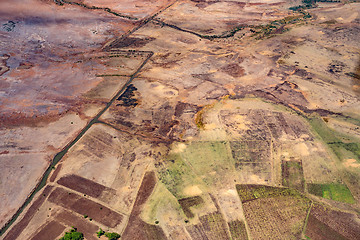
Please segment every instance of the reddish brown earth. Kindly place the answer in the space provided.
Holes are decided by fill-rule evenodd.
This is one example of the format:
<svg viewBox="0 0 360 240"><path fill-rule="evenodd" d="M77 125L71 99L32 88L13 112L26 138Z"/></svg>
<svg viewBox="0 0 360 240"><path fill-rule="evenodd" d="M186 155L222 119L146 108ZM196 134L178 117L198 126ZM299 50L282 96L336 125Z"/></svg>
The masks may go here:
<svg viewBox="0 0 360 240"><path fill-rule="evenodd" d="M138 23L103 12L93 12L81 7L70 5L58 6L51 1L45 5L42 1L31 0L26 2L20 1L2 1L0 9L6 9L6 12L2 11L0 15L0 21L10 21L6 30L2 29L0 38L3 43L0 47L0 51L10 56L7 60L9 71L3 75L1 90L3 93L0 97L1 120L2 124L15 125L23 124L27 122L36 123L41 120L57 118L62 114L72 109L78 109L80 105L84 103L81 95L96 85L101 80L95 77L96 72L103 71L104 67L98 62L84 58L84 53L89 53L100 48L106 39L119 36L132 29ZM61 29L61 34L58 34L58 29Z"/></svg>
<svg viewBox="0 0 360 240"><path fill-rule="evenodd" d="M152 225L149 224L140 219L140 215L142 207L145 203L151 194L155 186L156 182L156 177L154 172L146 172L141 185L138 192L127 226L122 236L122 239L130 240L135 239L141 239L154 240L167 239L163 231L160 226Z"/></svg>
<svg viewBox="0 0 360 240"><path fill-rule="evenodd" d="M71 189L76 191L90 196L95 198L99 198L105 191L109 194L114 194L116 193L114 189L111 189L104 186L88 179L75 175L70 175L60 178L57 182L57 183Z"/></svg>
<svg viewBox="0 0 360 240"><path fill-rule="evenodd" d="M87 215L91 218L98 222L110 227L115 227L122 222L123 216L102 205L72 192L71 193L61 188L56 188L49 197L49 201L61 206L65 208L76 212L82 215Z"/></svg>
<svg viewBox="0 0 360 240"><path fill-rule="evenodd" d="M311 210L308 221L306 231L306 235L312 239L326 240L345 239L358 239L360 231L360 224L358 216L348 213L333 210L324 206L315 203Z"/></svg>
<svg viewBox="0 0 360 240"><path fill-rule="evenodd" d="M37 234L30 239L32 240L44 240L55 239L65 230L65 226L56 221L53 220L45 224Z"/></svg>
<svg viewBox="0 0 360 240"><path fill-rule="evenodd" d="M4 240L11 240L15 239L20 235L23 230L29 223L40 207L44 202L51 191L53 187L51 186L46 186L46 187L38 197L32 204L24 216L17 224L13 226L4 238Z"/></svg>
<svg viewBox="0 0 360 240"><path fill-rule="evenodd" d="M65 224L70 227L74 226L78 231L83 233L85 238L90 240L94 240L98 239L95 235L99 228L98 226L92 223L91 222L89 218L80 217L68 211L64 210L63 209L60 213L55 216L55 219Z"/></svg>

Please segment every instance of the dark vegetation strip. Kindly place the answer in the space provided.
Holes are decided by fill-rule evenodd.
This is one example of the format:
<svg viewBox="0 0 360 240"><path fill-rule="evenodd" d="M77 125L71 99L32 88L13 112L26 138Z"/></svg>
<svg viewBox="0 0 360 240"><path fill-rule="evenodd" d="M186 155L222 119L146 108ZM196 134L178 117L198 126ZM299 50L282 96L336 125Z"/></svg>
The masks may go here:
<svg viewBox="0 0 360 240"><path fill-rule="evenodd" d="M121 77L131 77L129 75L123 74L97 74L94 76L99 77L114 77L112 76Z"/></svg>
<svg viewBox="0 0 360 240"><path fill-rule="evenodd" d="M312 17L310 14L302 9L294 10L298 12L303 15L296 16L292 16L286 17L282 19L273 21L268 24L264 25L247 25L245 24L234 27L232 30L224 32L224 33L216 35L204 35L190 30L184 29L172 24L167 23L158 19L152 19L153 22L162 26L166 26L183 32L189 33L201 38L210 40L213 39L229 38L234 36L237 32L242 30L246 28L250 28L250 31L254 33L251 37L256 36L256 40L266 36L273 34L285 32L284 26L288 24L293 24L307 19Z"/></svg>
<svg viewBox="0 0 360 240"><path fill-rule="evenodd" d="M54 181L56 178L61 169L62 164L60 163L55 169L55 170L51 176L49 180L50 182L54 182Z"/></svg>
<svg viewBox="0 0 360 240"><path fill-rule="evenodd" d="M95 10L102 10L111 14L116 15L114 16L125 18L131 20L138 20L138 18L130 16L115 12L109 8L103 7L89 6L83 3L74 2L70 1L62 0L54 0L54 2L58 5L62 5L66 4L75 5L86 8L86 9Z"/></svg>
<svg viewBox="0 0 360 240"><path fill-rule="evenodd" d="M311 204L308 210L307 215L305 219L304 225L303 227L302 234L305 235L308 223L309 218L311 211L311 210L313 206L313 202L311 199Z"/></svg>
<svg viewBox="0 0 360 240"><path fill-rule="evenodd" d="M238 26L231 30L219 35L204 35L197 33L196 32L184 29L172 24L165 23L165 22L158 19L153 19L152 21L162 26L166 26L177 30L195 35L201 38L207 39L226 38L232 37L236 34L235 33L247 27L249 27L249 25L242 25Z"/></svg>
<svg viewBox="0 0 360 240"><path fill-rule="evenodd" d="M47 196L51 191L53 187L51 186L47 186L42 193L33 203L28 210L24 216L8 233L4 238L3 240L12 240L16 239L20 235L23 230L29 223L32 218L43 203L46 199ZM15 216L17 216L22 212L23 208L19 208L19 209L16 214L19 214ZM4 225L8 227L11 225ZM2 230L0 231L5 231L6 229ZM11 222L15 221L16 217L15 219ZM23 206L24 207L27 205Z"/></svg>
<svg viewBox="0 0 360 240"><path fill-rule="evenodd" d="M40 191L46 184L48 178L50 174L53 169L62 158L69 150L87 131L93 124L97 122L101 115L111 106L113 102L123 94L134 79L144 66L153 55L154 53L149 51L147 57L134 74L132 74L128 81L124 85L118 92L106 105L91 121L87 124L75 138L75 139L70 142L65 146L63 150L56 154L52 162L43 175L39 183L35 187L23 204L17 211L9 221L1 228L0 233L1 237L6 231L16 220L22 212L26 206L30 203L38 191ZM8 240L17 239L9 237ZM32 218L33 214L32 216L28 221Z"/></svg>
<svg viewBox="0 0 360 240"><path fill-rule="evenodd" d="M234 240L247 240L249 239L248 236L246 229L245 223L239 220L236 220L228 222L228 226L230 230L231 235L231 239Z"/></svg>

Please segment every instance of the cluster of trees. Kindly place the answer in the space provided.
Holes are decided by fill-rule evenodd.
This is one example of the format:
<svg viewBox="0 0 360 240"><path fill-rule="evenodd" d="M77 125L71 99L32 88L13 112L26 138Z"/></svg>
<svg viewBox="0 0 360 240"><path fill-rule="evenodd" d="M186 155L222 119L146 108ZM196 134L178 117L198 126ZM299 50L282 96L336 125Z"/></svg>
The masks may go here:
<svg viewBox="0 0 360 240"><path fill-rule="evenodd" d="M77 228L73 227L72 228L69 232L64 233L66 234L61 238L58 240L83 240L84 238L84 237L83 233L77 231ZM107 232L103 231L100 227L100 229L97 233L96 231L98 237L100 238L103 234L104 235L110 240L116 240L120 238L120 234L113 232Z"/></svg>
<svg viewBox="0 0 360 240"><path fill-rule="evenodd" d="M72 228L69 232L64 233L66 234L61 238L59 239L62 240L83 240L84 238L84 237L83 233L79 232L77 232L77 228L73 227Z"/></svg>

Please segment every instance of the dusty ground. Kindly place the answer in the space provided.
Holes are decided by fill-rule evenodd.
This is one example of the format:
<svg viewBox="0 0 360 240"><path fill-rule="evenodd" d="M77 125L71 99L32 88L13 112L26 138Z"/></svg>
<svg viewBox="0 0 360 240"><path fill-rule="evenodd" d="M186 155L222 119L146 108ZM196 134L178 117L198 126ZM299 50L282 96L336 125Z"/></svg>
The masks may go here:
<svg viewBox="0 0 360 240"><path fill-rule="evenodd" d="M0 100L1 161L0 190L0 226L4 225L20 207L37 183L57 152L65 148L67 152L51 172L45 188L39 192L5 233L1 232L2 239L57 239L74 224L89 239L95 239L98 228L119 233L126 239L276 239L327 238L326 228L336 236L352 239L360 229L358 212L360 207L360 110L359 106L360 28L360 3L319 3L310 9L293 11L288 8L300 5L301 1L161 1L113 1L73 0L41 1L33 0L25 4L21 1L3 1L0 5L0 39Z"/></svg>

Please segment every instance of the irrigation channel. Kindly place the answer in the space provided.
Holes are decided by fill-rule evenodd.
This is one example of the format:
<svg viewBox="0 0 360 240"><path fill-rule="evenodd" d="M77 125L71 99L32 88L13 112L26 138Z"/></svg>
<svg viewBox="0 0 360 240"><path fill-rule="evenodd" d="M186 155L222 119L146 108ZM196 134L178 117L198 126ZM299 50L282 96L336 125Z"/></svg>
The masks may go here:
<svg viewBox="0 0 360 240"><path fill-rule="evenodd" d="M33 190L27 198L23 204L12 217L4 226L0 231L0 236L2 236L17 219L30 202L32 201L34 197L46 184L48 178L52 170L63 157L69 150L73 146L77 143L86 132L90 129L93 124L97 123L99 119L102 115L112 104L116 99L121 98L124 93L133 80L138 74L144 66L153 55L154 53L150 51L138 51L130 50L125 52L147 54L149 55L147 57L134 73L130 76L128 81L124 85L116 94L97 115L88 123L74 139L65 146L63 150L56 154L51 163L47 169L44 173L40 181Z"/></svg>

